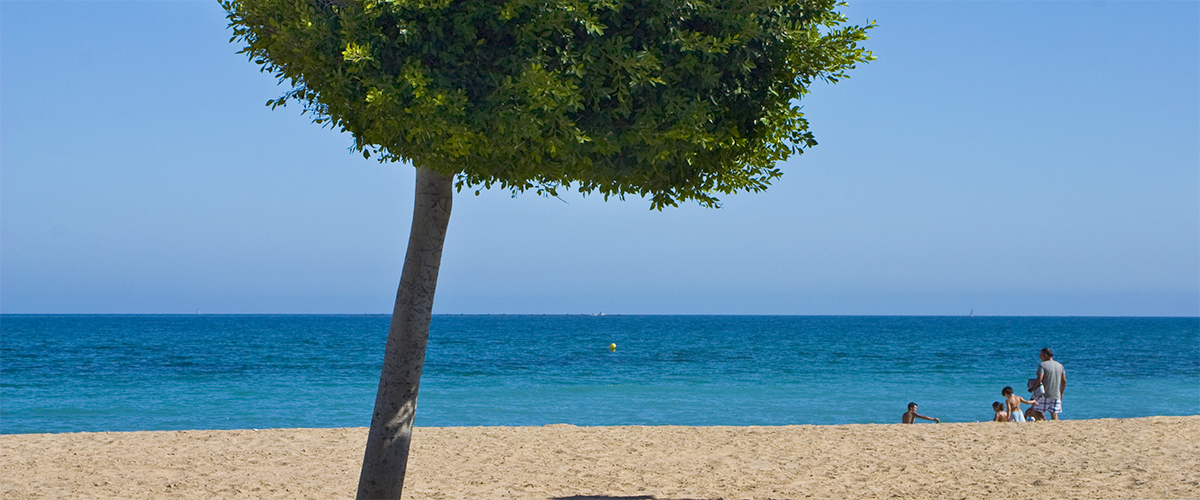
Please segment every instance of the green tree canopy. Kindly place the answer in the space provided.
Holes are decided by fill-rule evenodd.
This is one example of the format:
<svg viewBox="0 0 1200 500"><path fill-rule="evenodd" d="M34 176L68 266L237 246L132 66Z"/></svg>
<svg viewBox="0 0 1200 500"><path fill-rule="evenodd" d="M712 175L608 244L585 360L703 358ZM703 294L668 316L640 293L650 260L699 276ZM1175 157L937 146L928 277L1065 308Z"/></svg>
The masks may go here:
<svg viewBox="0 0 1200 500"><path fill-rule="evenodd" d="M389 333L358 489L358 498L397 498L401 496L442 250L451 210L455 177L458 188L497 185L515 192L531 189L554 195L561 187L616 197L643 196L657 209L690 200L714 207L717 194L761 190L781 174L775 164L816 144L797 103L816 79L836 81L857 63L873 59L859 44L871 26L849 25L830 0L221 0L243 53L293 88L268 105L299 102L315 121L352 133L356 150L384 161L410 161L417 169L413 223Z"/></svg>
<svg viewBox="0 0 1200 500"><path fill-rule="evenodd" d="M717 194L761 190L782 174L775 164L816 144L797 102L817 78L835 82L857 63L873 59L860 44L871 25L849 25L833 0L593 0L222 0L237 41L245 42L244 54L293 88L269 106L299 101L314 120L352 133L356 150L383 160L404 161L457 178L458 188L477 186L555 194L563 187L609 196L642 195L657 209L690 200L714 207Z"/></svg>

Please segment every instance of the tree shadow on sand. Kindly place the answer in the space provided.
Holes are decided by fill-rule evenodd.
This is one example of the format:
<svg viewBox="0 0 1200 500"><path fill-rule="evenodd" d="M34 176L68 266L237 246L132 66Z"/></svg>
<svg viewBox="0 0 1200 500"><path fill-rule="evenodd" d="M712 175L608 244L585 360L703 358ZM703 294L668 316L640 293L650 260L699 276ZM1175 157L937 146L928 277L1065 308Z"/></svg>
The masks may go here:
<svg viewBox="0 0 1200 500"><path fill-rule="evenodd" d="M616 496L594 495L573 495L575 496L553 497L549 500L659 500L652 496L645 495L633 496Z"/></svg>
<svg viewBox="0 0 1200 500"><path fill-rule="evenodd" d="M672 499L668 498L660 498L650 495L626 496L590 495L572 495L574 496L553 497L548 500L724 500L720 498L711 499L685 498Z"/></svg>

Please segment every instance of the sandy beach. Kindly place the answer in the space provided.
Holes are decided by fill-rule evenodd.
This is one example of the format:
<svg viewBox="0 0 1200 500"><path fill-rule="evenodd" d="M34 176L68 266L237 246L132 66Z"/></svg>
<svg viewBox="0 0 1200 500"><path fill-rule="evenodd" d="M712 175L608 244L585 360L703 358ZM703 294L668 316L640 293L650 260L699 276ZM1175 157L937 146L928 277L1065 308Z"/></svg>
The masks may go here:
<svg viewBox="0 0 1200 500"><path fill-rule="evenodd" d="M735 427L632 426L624 427L578 427L567 425L523 427L417 428L405 491L405 499L749 499L872 498L952 499L989 497L1047 499L1200 498L1200 416L1028 423L957 423L953 424ZM1 435L0 490L4 499L51 498L350 498L354 494L366 428Z"/></svg>

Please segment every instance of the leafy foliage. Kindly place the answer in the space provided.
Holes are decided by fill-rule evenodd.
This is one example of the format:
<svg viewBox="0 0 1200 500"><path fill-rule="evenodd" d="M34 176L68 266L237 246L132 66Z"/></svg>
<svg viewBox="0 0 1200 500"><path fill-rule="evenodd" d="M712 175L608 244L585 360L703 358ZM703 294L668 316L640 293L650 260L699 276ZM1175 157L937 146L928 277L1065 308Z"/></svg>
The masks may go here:
<svg viewBox="0 0 1200 500"><path fill-rule="evenodd" d="M516 192L531 189L554 196L563 187L621 197L627 194L649 197L654 209L689 200L716 206L715 194L762 190L781 174L775 164L816 144L797 103L816 79L836 82L858 63L874 59L860 44L872 26L847 25L833 0L221 0L243 53L293 88L268 106L298 101L315 120L352 133L356 150L384 161L403 161L458 177L458 187L498 185Z"/></svg>

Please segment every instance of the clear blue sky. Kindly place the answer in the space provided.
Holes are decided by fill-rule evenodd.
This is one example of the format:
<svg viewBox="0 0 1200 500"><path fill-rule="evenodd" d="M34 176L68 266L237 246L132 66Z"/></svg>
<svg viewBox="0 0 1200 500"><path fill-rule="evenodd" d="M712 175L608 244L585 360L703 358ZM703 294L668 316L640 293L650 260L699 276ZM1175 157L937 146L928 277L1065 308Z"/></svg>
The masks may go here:
<svg viewBox="0 0 1200 500"><path fill-rule="evenodd" d="M879 58L836 86L819 85L803 104L820 145L784 165L785 176L765 193L727 196L720 211L691 205L654 213L642 199L604 203L599 197L550 199L497 191L458 195L446 244L435 313L859 314L1002 315L1200 315L1200 2L940 2L864 1L843 10L855 21L878 20L868 45ZM313 125L293 107L272 111L263 104L285 90L238 54L216 1L26 2L3 0L0 14L0 312L24 313L390 313L411 217L413 168L364 160L349 151L350 137Z"/></svg>

